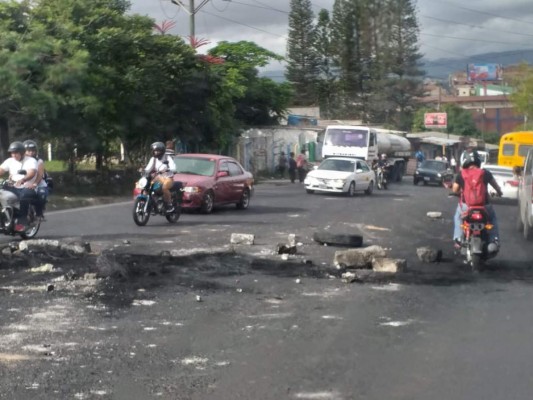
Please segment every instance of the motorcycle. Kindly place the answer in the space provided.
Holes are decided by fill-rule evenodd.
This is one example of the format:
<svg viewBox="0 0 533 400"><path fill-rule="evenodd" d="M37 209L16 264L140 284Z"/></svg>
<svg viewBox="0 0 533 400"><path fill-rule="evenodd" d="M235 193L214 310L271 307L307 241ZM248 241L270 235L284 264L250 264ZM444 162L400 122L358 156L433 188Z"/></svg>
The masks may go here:
<svg viewBox="0 0 533 400"><path fill-rule="evenodd" d="M462 232L461 243L461 248L457 251L464 259L464 263L470 265L472 271L476 272L481 270L485 261L496 256L497 252L492 253L488 251L489 242L489 231L495 227L491 224L488 212L484 206L470 206L461 216L461 228ZM452 194L452 196L457 196L457 194Z"/></svg>
<svg viewBox="0 0 533 400"><path fill-rule="evenodd" d="M383 190L382 189L386 190L387 189L388 181L388 167L384 166L379 166L379 165L375 167L376 177L376 185L379 190Z"/></svg>
<svg viewBox="0 0 533 400"><path fill-rule="evenodd" d="M182 191L182 186L181 182L175 182L170 191L171 195L171 201L174 209L171 213L167 213L165 203L163 199L162 185L159 181L155 181L151 175L143 175L137 183L137 187L141 190L135 199L133 209L133 219L136 225L143 226L147 224L151 215L158 215L165 216L168 222L175 223L179 220L181 213Z"/></svg>
<svg viewBox="0 0 533 400"><path fill-rule="evenodd" d="M0 214L0 233L12 236L19 235L24 239L30 239L36 236L37 232L39 231L41 220L36 214L35 205L30 203L28 210L26 230L21 232L15 231L15 227L20 208L20 201L17 195L6 189L6 187L13 186L14 182L7 180L1 183L0 196L0 203L1 207Z"/></svg>

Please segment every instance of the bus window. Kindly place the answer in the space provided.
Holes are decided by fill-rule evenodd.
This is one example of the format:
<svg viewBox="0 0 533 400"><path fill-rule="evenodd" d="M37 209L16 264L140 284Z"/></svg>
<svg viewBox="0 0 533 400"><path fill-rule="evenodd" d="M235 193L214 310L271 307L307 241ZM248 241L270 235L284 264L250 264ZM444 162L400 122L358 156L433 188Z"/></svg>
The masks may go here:
<svg viewBox="0 0 533 400"><path fill-rule="evenodd" d="M533 148L533 146L531 145L520 145L519 147L518 154L523 157L526 157L529 149Z"/></svg>
<svg viewBox="0 0 533 400"><path fill-rule="evenodd" d="M513 156L515 152L514 147L515 147L514 144L504 144L502 148L502 155L507 156Z"/></svg>

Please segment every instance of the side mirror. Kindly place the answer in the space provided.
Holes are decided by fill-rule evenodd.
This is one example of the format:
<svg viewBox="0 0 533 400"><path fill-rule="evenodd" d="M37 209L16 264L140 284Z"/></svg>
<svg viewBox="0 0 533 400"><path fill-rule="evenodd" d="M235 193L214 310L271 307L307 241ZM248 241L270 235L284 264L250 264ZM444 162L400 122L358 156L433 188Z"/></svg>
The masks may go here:
<svg viewBox="0 0 533 400"><path fill-rule="evenodd" d="M217 178L229 176L229 172L227 171L219 171L217 174Z"/></svg>
<svg viewBox="0 0 533 400"><path fill-rule="evenodd" d="M313 170L317 170L318 169L318 165L314 165L313 168Z"/></svg>
<svg viewBox="0 0 533 400"><path fill-rule="evenodd" d="M356 173L361 173L364 171L361 169L356 169Z"/></svg>

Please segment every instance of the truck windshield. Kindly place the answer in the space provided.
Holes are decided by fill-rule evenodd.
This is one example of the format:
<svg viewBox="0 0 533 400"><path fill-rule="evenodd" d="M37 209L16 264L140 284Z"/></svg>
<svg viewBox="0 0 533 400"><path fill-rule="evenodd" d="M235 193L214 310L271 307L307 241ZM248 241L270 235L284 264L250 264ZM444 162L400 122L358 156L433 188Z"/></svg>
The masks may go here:
<svg viewBox="0 0 533 400"><path fill-rule="evenodd" d="M367 147L368 130L356 129L336 129L328 129L326 133L324 143L325 145L342 146Z"/></svg>

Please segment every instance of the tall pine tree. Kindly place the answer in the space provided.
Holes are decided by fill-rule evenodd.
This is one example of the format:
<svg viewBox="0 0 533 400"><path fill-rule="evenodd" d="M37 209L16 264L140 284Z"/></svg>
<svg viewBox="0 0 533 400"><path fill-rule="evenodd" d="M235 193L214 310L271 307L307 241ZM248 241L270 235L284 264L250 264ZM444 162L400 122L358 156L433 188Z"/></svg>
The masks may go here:
<svg viewBox="0 0 533 400"><path fill-rule="evenodd" d="M289 16L289 29L287 45L287 66L285 74L287 80L293 85L294 91L294 105L307 106L317 104L316 86L319 74L318 69L319 60L315 48L315 40L314 17L311 7L311 0L291 0L291 10Z"/></svg>

